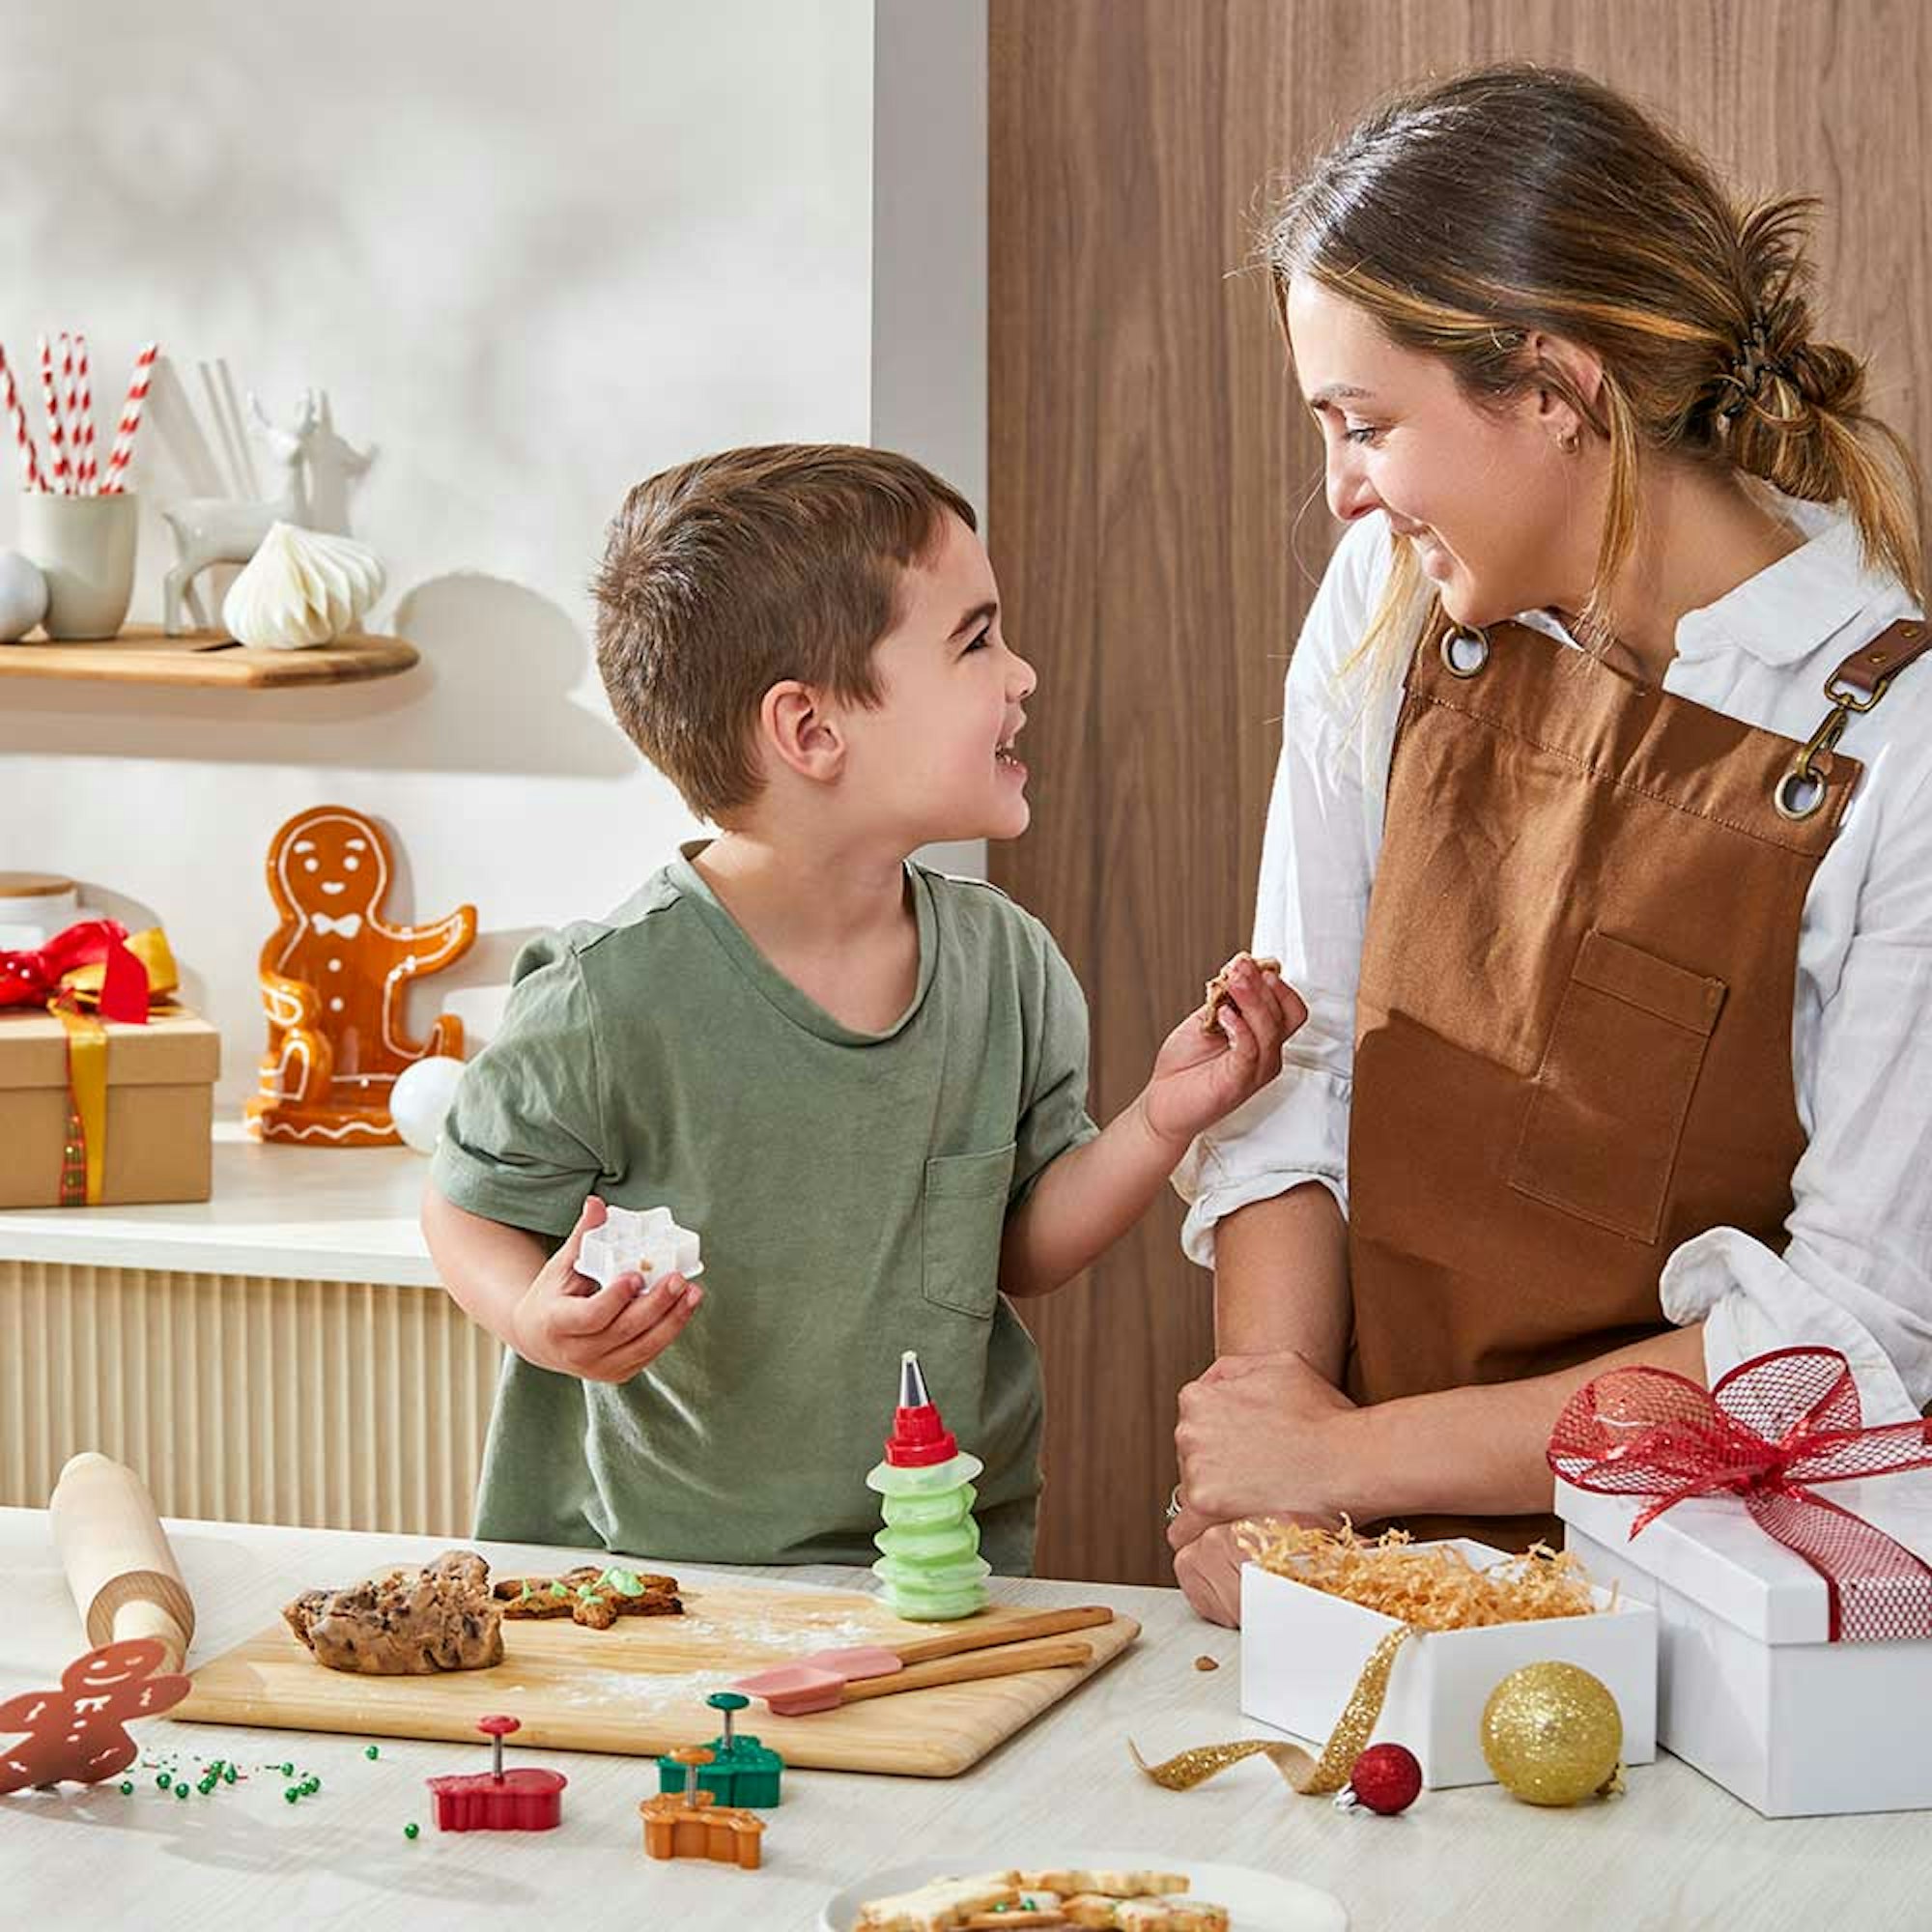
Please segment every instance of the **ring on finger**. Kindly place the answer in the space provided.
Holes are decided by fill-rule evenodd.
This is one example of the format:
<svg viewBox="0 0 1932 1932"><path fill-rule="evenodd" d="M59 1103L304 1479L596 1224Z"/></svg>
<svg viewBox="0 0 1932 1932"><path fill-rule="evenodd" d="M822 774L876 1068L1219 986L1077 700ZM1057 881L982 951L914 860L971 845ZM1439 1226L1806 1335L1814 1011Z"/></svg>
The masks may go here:
<svg viewBox="0 0 1932 1932"><path fill-rule="evenodd" d="M1180 1492L1180 1487L1178 1483L1173 1489L1165 1508L1165 1520L1170 1522L1174 1521L1182 1514L1184 1507Z"/></svg>

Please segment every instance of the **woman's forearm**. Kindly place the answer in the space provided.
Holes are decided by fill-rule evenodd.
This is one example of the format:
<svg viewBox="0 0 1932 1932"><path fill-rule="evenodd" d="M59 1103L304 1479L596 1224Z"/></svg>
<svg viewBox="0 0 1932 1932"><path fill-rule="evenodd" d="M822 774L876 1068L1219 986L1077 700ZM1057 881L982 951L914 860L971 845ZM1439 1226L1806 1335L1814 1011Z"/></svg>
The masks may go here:
<svg viewBox="0 0 1932 1932"><path fill-rule="evenodd" d="M1553 1480L1547 1459L1548 1439L1564 1406L1577 1388L1611 1368L1644 1364L1671 1370L1702 1384L1706 1380L1702 1325L1694 1323L1547 1376L1393 1400L1339 1418L1355 1439L1348 1461L1347 1494L1339 1504L1359 1521L1409 1515L1511 1515L1548 1511Z"/></svg>
<svg viewBox="0 0 1932 1932"><path fill-rule="evenodd" d="M1244 1207L1220 1220L1215 1227L1215 1307L1217 1354L1237 1356L1294 1350L1335 1387L1342 1381L1351 1331L1346 1224L1332 1193L1321 1182L1304 1182L1284 1194Z"/></svg>

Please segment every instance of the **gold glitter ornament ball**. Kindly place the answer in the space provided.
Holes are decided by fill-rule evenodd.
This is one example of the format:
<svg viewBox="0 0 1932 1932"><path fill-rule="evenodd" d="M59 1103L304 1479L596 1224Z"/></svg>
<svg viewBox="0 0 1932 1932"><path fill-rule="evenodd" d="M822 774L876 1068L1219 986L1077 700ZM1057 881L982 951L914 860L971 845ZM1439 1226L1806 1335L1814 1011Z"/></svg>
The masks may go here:
<svg viewBox="0 0 1932 1932"><path fill-rule="evenodd" d="M1490 1695L1480 1723L1482 1751L1495 1778L1520 1801L1546 1806L1569 1806L1595 1793L1617 1788L1622 1737L1621 1716L1613 1695L1598 1678L1579 1667L1561 1662L1543 1662L1521 1667L1502 1679Z"/></svg>

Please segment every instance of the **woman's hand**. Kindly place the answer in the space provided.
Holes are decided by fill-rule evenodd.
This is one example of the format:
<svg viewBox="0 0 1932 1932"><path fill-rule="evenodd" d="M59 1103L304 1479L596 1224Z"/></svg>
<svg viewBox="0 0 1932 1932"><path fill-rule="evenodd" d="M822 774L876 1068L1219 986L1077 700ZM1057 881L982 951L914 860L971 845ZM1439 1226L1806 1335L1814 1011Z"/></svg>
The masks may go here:
<svg viewBox="0 0 1932 1932"><path fill-rule="evenodd" d="M1198 1133L1224 1117L1278 1077L1285 1041L1306 1021L1307 1009L1298 995L1274 971L1263 971L1249 954L1242 953L1227 969L1231 1003L1221 1009L1214 1028L1204 1028L1197 1009L1173 1030L1160 1048L1150 1079L1138 1101L1148 1127L1164 1143L1183 1147Z"/></svg>
<svg viewBox="0 0 1932 1932"><path fill-rule="evenodd" d="M1176 1549L1174 1560L1176 1579L1195 1612L1205 1620L1236 1629L1240 1625L1240 1567L1245 1558L1237 1541L1238 1523L1216 1523ZM1176 1529L1185 1519L1184 1515L1176 1520Z"/></svg>
<svg viewBox="0 0 1932 1932"><path fill-rule="evenodd" d="M1170 1528L1170 1541L1175 1547L1174 1565L1176 1579L1195 1612L1206 1620L1233 1628L1240 1627L1240 1567L1248 1559L1239 1540L1250 1520L1213 1524L1184 1510ZM1288 1510L1263 1513L1269 1520L1333 1527L1318 1519Z"/></svg>
<svg viewBox="0 0 1932 1932"><path fill-rule="evenodd" d="M1177 1431L1182 1510L1170 1529L1170 1544L1178 1549L1203 1534L1209 1525L1259 1515L1287 1514L1331 1525L1360 1493L1358 1408L1294 1351L1221 1358L1179 1392Z"/></svg>

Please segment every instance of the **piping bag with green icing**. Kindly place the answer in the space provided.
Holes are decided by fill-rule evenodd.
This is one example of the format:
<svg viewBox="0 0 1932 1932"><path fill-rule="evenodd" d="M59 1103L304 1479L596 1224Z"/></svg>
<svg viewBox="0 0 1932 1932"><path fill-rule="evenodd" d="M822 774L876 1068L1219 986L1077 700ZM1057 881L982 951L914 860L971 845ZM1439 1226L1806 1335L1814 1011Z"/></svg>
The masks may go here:
<svg viewBox="0 0 1932 1932"><path fill-rule="evenodd" d="M971 1511L977 1493L972 1481L983 1468L979 1459L960 1450L926 1390L916 1351L907 1350L901 1357L901 1383L893 1435L886 1443L886 1458L865 1478L868 1487L882 1495L885 1527L872 1539L883 1554L871 1567L883 1585L883 1600L900 1618L941 1622L965 1617L984 1607L989 1600L984 1581L991 1566L979 1554L979 1530Z"/></svg>

